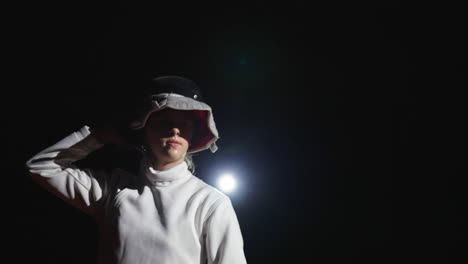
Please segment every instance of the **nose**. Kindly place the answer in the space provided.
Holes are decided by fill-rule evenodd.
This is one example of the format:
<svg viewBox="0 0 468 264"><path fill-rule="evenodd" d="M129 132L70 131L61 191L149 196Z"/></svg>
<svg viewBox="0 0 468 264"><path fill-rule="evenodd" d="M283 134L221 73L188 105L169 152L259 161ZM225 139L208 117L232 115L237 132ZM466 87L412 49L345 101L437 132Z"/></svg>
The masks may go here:
<svg viewBox="0 0 468 264"><path fill-rule="evenodd" d="M180 136L181 132L179 128L175 127L172 127L170 131L171 135L176 135Z"/></svg>

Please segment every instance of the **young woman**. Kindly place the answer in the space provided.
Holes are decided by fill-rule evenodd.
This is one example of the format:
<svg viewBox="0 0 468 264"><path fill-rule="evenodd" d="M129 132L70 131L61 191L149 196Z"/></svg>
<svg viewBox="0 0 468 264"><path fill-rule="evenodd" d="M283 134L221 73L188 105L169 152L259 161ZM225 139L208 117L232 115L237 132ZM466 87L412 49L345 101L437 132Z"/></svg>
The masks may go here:
<svg viewBox="0 0 468 264"><path fill-rule="evenodd" d="M217 148L215 143L219 138L210 106L203 102L199 88L192 80L177 76L162 76L154 79L150 90L129 128L130 133L123 133L112 127L91 127L85 126L35 155L26 164L28 171L36 182L54 194L93 217L99 225L100 234L98 263L119 263L124 264L149 263L168 264L191 263L233 263L237 264L246 263L240 227L232 203L228 197L193 175L191 154L209 149L214 153ZM77 167L76 162L106 144L115 144L123 146L134 146L141 152L140 169L137 174L118 168L108 171ZM122 136L131 133L132 137Z"/></svg>

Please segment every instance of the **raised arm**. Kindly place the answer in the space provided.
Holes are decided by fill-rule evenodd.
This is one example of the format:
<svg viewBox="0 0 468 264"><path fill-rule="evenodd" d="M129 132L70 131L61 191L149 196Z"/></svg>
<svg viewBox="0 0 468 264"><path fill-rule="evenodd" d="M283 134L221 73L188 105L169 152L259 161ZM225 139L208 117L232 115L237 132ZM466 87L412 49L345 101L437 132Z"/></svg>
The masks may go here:
<svg viewBox="0 0 468 264"><path fill-rule="evenodd" d="M46 189L57 196L88 214L93 215L96 202L102 198L105 175L101 172L97 172L87 169L80 169L72 163L84 158L90 153L104 146L95 136L91 134L88 126L84 126L79 130L62 139L58 142L35 155L26 162L26 167L33 180Z"/></svg>

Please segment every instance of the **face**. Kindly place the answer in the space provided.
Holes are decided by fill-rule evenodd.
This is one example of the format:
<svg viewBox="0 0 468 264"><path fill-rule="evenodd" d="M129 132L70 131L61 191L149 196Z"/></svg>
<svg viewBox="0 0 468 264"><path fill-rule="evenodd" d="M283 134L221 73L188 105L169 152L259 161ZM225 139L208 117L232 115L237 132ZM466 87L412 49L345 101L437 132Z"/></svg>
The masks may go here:
<svg viewBox="0 0 468 264"><path fill-rule="evenodd" d="M164 170L174 166L180 163L184 160L186 154L193 134L193 119L187 111L169 109L169 108L152 114L147 121L144 132L145 140L150 151L153 155L153 165L156 170Z"/></svg>

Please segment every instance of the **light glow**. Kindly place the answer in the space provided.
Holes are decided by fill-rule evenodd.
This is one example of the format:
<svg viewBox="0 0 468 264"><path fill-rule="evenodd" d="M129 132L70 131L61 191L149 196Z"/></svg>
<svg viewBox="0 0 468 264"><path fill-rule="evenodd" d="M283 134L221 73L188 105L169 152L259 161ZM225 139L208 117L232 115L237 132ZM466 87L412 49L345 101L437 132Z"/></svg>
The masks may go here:
<svg viewBox="0 0 468 264"><path fill-rule="evenodd" d="M237 185L236 179L234 178L232 174L226 173L221 176L218 181L218 186L220 190L227 193L231 193L232 192L236 189Z"/></svg>

